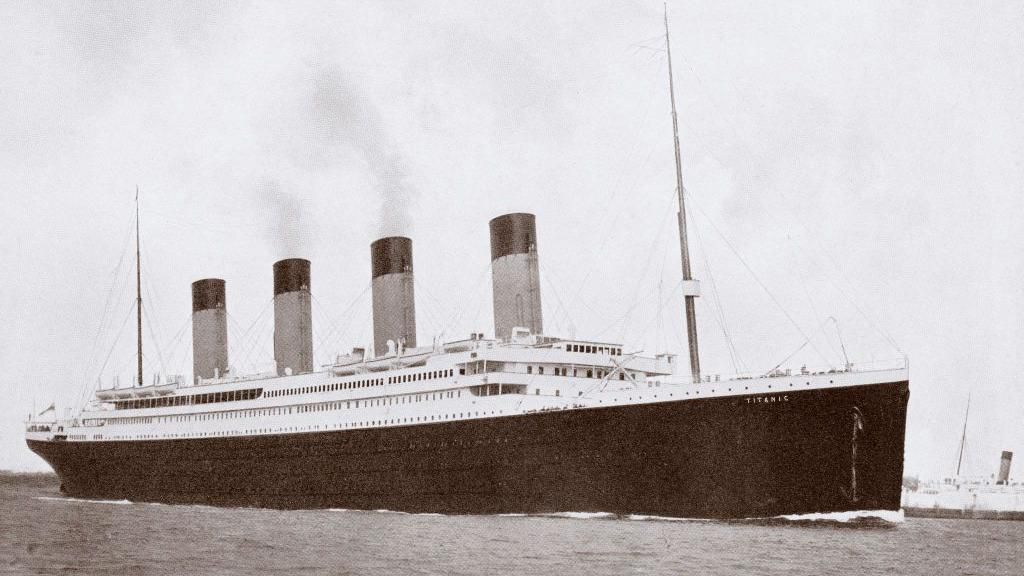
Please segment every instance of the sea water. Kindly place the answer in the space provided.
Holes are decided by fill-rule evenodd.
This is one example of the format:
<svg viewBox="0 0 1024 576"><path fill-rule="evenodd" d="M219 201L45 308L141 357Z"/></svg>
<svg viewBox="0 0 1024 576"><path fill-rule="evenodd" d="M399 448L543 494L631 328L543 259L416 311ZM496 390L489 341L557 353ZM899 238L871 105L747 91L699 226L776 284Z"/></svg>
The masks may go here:
<svg viewBox="0 0 1024 576"><path fill-rule="evenodd" d="M0 574L175 575L216 574L466 574L559 574L691 574L714 575L753 574L824 575L918 574L923 575L1024 575L1024 522L903 518L899 515L827 515L726 522L567 512L545 515L455 516L343 510L292 511L81 500L61 497L55 476L0 475Z"/></svg>

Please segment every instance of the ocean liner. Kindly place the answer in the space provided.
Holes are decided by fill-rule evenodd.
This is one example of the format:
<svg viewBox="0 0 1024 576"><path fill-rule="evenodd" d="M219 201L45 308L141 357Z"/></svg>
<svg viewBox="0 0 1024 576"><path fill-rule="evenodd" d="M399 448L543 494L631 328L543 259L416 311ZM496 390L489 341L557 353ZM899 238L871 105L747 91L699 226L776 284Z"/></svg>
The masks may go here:
<svg viewBox="0 0 1024 576"><path fill-rule="evenodd" d="M384 237L370 245L372 269L373 350L356 349L324 367L314 369L311 321L311 268L308 259L286 259L273 264L275 372L240 376L228 368L225 281L207 278L192 283L193 380L171 379L143 386L140 294L138 375L134 386L99 390L84 407L68 417L31 418L26 427L27 446L53 466L66 496L153 502L283 508L334 508L465 514L591 512L696 518L746 518L808 513L899 509L909 374L905 364L890 369L774 370L765 375L727 379L701 375L694 304L700 287L691 276L677 119L668 53L679 211L678 216L690 376L681 380L674 356L636 354L618 343L559 337L545 333L542 314L536 218L526 213L505 214L490 221L494 332L419 347L417 340L411 239Z"/></svg>

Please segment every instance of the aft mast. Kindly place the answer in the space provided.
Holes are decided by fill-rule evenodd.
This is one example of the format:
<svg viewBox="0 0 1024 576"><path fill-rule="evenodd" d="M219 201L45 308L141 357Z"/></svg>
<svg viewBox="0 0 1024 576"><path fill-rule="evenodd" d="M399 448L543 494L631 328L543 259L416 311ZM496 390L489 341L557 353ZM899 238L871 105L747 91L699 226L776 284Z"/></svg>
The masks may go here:
<svg viewBox="0 0 1024 576"><path fill-rule="evenodd" d="M956 472L956 481L959 482L962 459L964 451L966 439L966 433L970 404L971 396L969 392L965 414L964 423L962 433L958 456Z"/></svg>
<svg viewBox="0 0 1024 576"><path fill-rule="evenodd" d="M142 308L141 285L141 268L140 245L139 214L139 190L137 185L136 194L136 233L135 237L136 257L136 280L137 296L136 300L137 308L137 386L143 386L143 367L142 344Z"/></svg>
<svg viewBox="0 0 1024 576"><path fill-rule="evenodd" d="M692 277L688 244L684 190L682 175L681 153L675 97L667 13L667 2L664 17L668 63L669 83L673 128L677 190L679 208L678 213L678 223L681 253L681 260L683 280L683 292L685 300L685 311L691 372L694 383L699 383L701 379L694 300L699 294L699 285Z"/></svg>

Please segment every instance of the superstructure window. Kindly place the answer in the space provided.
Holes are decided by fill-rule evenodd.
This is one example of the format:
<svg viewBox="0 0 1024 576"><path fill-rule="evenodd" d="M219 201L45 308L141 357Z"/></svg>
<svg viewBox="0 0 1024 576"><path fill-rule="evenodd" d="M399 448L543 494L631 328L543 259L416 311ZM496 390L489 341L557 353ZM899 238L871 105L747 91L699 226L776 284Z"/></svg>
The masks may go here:
<svg viewBox="0 0 1024 576"><path fill-rule="evenodd" d="M475 396L487 396L513 394L526 394L527 390L526 385L514 384L498 385L500 384L485 384L483 385L473 386L469 388L471 394Z"/></svg>
<svg viewBox="0 0 1024 576"><path fill-rule="evenodd" d="M170 407L242 400L249 400L258 398L263 392L262 388L230 391L182 396L168 396L157 398L127 400L115 402L115 409L120 410Z"/></svg>

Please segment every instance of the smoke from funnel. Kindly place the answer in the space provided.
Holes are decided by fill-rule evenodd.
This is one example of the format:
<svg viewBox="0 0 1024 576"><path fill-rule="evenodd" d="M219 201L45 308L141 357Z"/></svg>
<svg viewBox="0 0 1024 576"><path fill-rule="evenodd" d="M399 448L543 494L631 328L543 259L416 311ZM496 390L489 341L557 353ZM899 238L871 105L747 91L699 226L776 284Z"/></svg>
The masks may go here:
<svg viewBox="0 0 1024 576"><path fill-rule="evenodd" d="M415 194L408 180L407 161L388 134L377 108L335 67L323 67L314 70L311 102L314 119L314 134L326 144L348 146L362 158L370 172L375 189L380 198L377 236L394 236L409 233L409 206Z"/></svg>
<svg viewBox="0 0 1024 576"><path fill-rule="evenodd" d="M268 235L279 257L307 256L310 243L311 225L301 198L284 190L278 180L271 178L263 178L257 184L256 192L258 200L269 216Z"/></svg>

